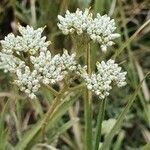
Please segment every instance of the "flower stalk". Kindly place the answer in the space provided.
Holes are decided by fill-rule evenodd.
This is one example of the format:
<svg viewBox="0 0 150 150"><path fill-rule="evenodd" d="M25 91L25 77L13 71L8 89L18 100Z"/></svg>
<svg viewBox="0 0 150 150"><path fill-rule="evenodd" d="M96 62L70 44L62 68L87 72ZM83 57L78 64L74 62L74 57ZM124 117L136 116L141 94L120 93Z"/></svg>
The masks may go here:
<svg viewBox="0 0 150 150"><path fill-rule="evenodd" d="M94 150L98 150L99 148L99 144L101 140L101 134L102 126L102 122L104 118L106 105L106 99L102 99L100 102L99 111L97 119L97 123L96 127L95 138Z"/></svg>
<svg viewBox="0 0 150 150"><path fill-rule="evenodd" d="M91 150L92 148L92 111L91 98L92 94L91 96L91 91L87 89L86 90L85 98L85 102L84 106L85 105L84 109L85 117L85 150ZM91 59L90 52L90 43L87 44L86 52L86 56L87 72L89 74L91 74L91 62L90 57Z"/></svg>
<svg viewBox="0 0 150 150"><path fill-rule="evenodd" d="M54 96L57 96L59 92L58 92L50 86L48 85L44 85L43 83L43 86L47 88Z"/></svg>
<svg viewBox="0 0 150 150"><path fill-rule="evenodd" d="M53 102L51 106L48 110L43 121L43 125L41 129L42 137L42 141L44 141L45 133L46 128L48 120L50 119L53 113L59 104L61 100L61 99L66 91L68 90L69 86L69 84L64 84L64 86L60 92L58 93Z"/></svg>

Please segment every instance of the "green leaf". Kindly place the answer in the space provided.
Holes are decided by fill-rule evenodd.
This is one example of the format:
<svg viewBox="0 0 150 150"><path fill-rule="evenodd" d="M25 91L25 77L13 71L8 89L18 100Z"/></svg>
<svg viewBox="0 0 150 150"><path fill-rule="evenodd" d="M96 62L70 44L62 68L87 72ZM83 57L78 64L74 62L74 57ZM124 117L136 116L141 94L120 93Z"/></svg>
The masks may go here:
<svg viewBox="0 0 150 150"><path fill-rule="evenodd" d="M40 120L37 124L32 126L31 129L26 132L22 138L22 140L18 142L18 143L15 148L17 150L22 150L26 148L26 147L29 143L35 136L40 130L42 125L42 121Z"/></svg>
<svg viewBox="0 0 150 150"><path fill-rule="evenodd" d="M99 145L101 140L102 122L104 118L106 105L106 99L100 101L99 112L98 114L96 127L95 138L94 149L97 150L99 149Z"/></svg>
<svg viewBox="0 0 150 150"><path fill-rule="evenodd" d="M66 123L55 132L54 132L52 136L51 134L51 137L49 141L50 142L52 142L56 140L60 135L73 126L73 124L74 124L78 121L80 120L78 118L74 118L76 119L71 120Z"/></svg>
<svg viewBox="0 0 150 150"><path fill-rule="evenodd" d="M107 14L109 10L111 5L111 0L95 0L94 6L94 10L95 14L98 13L103 14L107 12Z"/></svg>
<svg viewBox="0 0 150 150"><path fill-rule="evenodd" d="M54 96L49 92L51 91L47 90L49 89L44 86L41 86L40 92L45 99L50 103L51 103L51 102L54 98Z"/></svg>
<svg viewBox="0 0 150 150"><path fill-rule="evenodd" d="M68 109L76 100L80 95L80 93L70 93L72 94L68 94L70 95L65 99L61 102L63 103L59 103L61 104L58 106L56 111L55 111L51 120L52 121L56 122L64 113L65 115L65 113ZM72 100L69 100L70 99Z"/></svg>
<svg viewBox="0 0 150 150"><path fill-rule="evenodd" d="M143 149L144 150L150 150L150 143L149 143L145 145Z"/></svg>
<svg viewBox="0 0 150 150"><path fill-rule="evenodd" d="M120 150L124 139L125 137L125 133L126 132L122 131L118 134L116 142L113 144L113 150Z"/></svg>

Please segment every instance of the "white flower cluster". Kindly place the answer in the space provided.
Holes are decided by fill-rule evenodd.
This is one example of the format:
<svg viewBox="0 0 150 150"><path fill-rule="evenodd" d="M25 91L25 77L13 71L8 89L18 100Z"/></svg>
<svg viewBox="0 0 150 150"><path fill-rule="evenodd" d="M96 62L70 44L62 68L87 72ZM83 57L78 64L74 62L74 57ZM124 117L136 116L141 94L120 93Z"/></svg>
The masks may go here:
<svg viewBox="0 0 150 150"><path fill-rule="evenodd" d="M11 33L6 36L5 39L0 41L0 42L2 46L2 50L4 53L11 54L15 52L15 53L20 54L20 52L28 52L32 54L33 55L37 53L38 53L39 49L41 51L46 51L48 46L49 46L50 42L50 41L45 42L46 38L47 37L42 37L42 33L44 29L45 28L39 28L36 30L33 29L33 27L27 26L28 27L24 27L20 25L18 27L19 33L22 35L14 37L14 34Z"/></svg>
<svg viewBox="0 0 150 150"><path fill-rule="evenodd" d="M70 55L69 55L67 50L64 50L64 52L61 57L61 63L63 70L67 70L66 69L69 71L73 71L77 69L77 62L75 61L75 57L76 57L75 53L74 53Z"/></svg>
<svg viewBox="0 0 150 150"><path fill-rule="evenodd" d="M114 32L116 28L114 19L110 19L110 17L106 15L101 16L98 12L97 16L91 23L87 30L87 32L92 40L95 42L98 42L101 46L102 51L105 52L107 51L107 47L110 46L111 46L115 43L111 40L115 40L113 39L120 37L120 34L116 33L112 33Z"/></svg>
<svg viewBox="0 0 150 150"><path fill-rule="evenodd" d="M17 77L14 81L14 83L18 86L21 91L23 91L32 99L36 97L36 93L39 89L41 83L48 84L53 84L63 79L67 73L76 70L76 65L75 54L69 55L66 49L62 55L58 54L53 57L52 57L50 52L47 48L50 42L46 42L46 37L41 37L41 33L42 33L44 28L40 28L36 30L29 26L25 27L19 26L19 31L21 34L21 36L17 36L15 37L12 33L5 37L5 39L0 41L0 42L2 46L2 52L0 52L0 69L4 69L4 72L8 72L12 73Z"/></svg>
<svg viewBox="0 0 150 150"><path fill-rule="evenodd" d="M50 42L51 41L44 41L46 40L46 36L43 36L42 38L42 33L44 29L45 28L39 28L36 30L33 29L33 27L27 26L28 27L19 26L19 28L18 28L21 35L22 36L17 36L16 39L17 42L16 46L16 50L19 51L29 52L34 55L35 54L40 50L41 51L46 51L48 46L49 46Z"/></svg>
<svg viewBox="0 0 150 150"><path fill-rule="evenodd" d="M32 99L36 98L36 97L35 93L39 90L40 86L40 82L41 76L39 76L38 72L35 70L31 71L29 67L28 66L24 66L26 67L22 69L17 69L16 72L17 79L13 82L20 88L20 90L24 92Z"/></svg>
<svg viewBox="0 0 150 150"><path fill-rule="evenodd" d="M97 71L96 75L94 72L90 77L87 73L84 72L84 74L82 76L84 79L86 83L88 89L92 91L97 95L98 95L100 99L103 99L109 95L109 91L111 90L113 85L117 85L119 87L125 86L126 84L125 80L126 72L121 72L121 67L117 66L119 65L115 63L113 59L112 61L111 59L106 62L102 61L101 63L97 63Z"/></svg>
<svg viewBox="0 0 150 150"><path fill-rule="evenodd" d="M14 49L15 49L16 45L16 36L15 38L14 34L11 33L7 35L4 40L1 40L0 42L2 46L2 49L3 53L10 54L12 54Z"/></svg>
<svg viewBox="0 0 150 150"><path fill-rule="evenodd" d="M34 69L38 71L38 72L42 77L42 82L45 84L53 84L57 82L61 81L68 72L69 71L74 71L76 68L75 54L69 55L67 51L68 50L64 50L64 52L61 57L59 54L58 54L53 57L52 57L50 52L48 50L46 53L42 52L41 51L38 57L32 56L30 57L31 61L34 66Z"/></svg>
<svg viewBox="0 0 150 150"><path fill-rule="evenodd" d="M83 13L81 10L77 9L75 13L70 13L67 9L65 16L65 17L60 16L62 15L58 15L59 23L57 24L60 30L62 30L63 34L67 35L67 34L71 33L71 34L75 32L79 35L80 35L85 31L92 20L92 14L90 14L88 9L86 9Z"/></svg>
<svg viewBox="0 0 150 150"><path fill-rule="evenodd" d="M15 73L17 69L21 69L21 68L25 67L25 62L22 61L18 58L10 54L7 54L0 52L0 69L4 69L4 71L5 73L9 71L13 73Z"/></svg>
<svg viewBox="0 0 150 150"><path fill-rule="evenodd" d="M115 24L114 19L110 19L110 17L106 15L101 16L98 12L96 18L93 19L92 14L88 12L90 11L87 8L83 13L81 10L77 9L75 13L70 13L67 9L65 16L66 17L63 17L59 15L58 16L59 23L58 24L59 29L62 30L63 34L67 34L66 35L70 33L71 34L75 32L79 35L83 33L87 34L94 42L98 42L101 46L102 51L105 52L107 51L107 47L110 46L111 46L115 43L111 40L117 39L116 38L120 37L120 34L114 32L116 28Z"/></svg>

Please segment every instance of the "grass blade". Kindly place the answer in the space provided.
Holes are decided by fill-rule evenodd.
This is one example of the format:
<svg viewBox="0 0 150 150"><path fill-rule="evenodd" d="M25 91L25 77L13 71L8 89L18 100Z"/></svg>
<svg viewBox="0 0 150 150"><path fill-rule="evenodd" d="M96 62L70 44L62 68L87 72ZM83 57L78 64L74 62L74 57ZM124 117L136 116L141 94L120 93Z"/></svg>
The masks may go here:
<svg viewBox="0 0 150 150"><path fill-rule="evenodd" d="M106 103L106 99L102 100L101 99L99 112L98 116L96 128L95 139L95 143L94 147L95 145L94 149L97 150L99 149L99 144L101 140L101 136L102 122L104 118L105 109Z"/></svg>
<svg viewBox="0 0 150 150"><path fill-rule="evenodd" d="M145 27L149 25L150 21L150 19L146 21L134 34L121 46L119 50L117 50L113 57L115 60L117 56L118 57L127 46L132 42L135 38Z"/></svg>
<svg viewBox="0 0 150 150"><path fill-rule="evenodd" d="M53 134L50 139L49 142L53 142L54 141L63 133L70 128L78 121L80 120L78 118L74 118L74 119L69 121L66 123L56 131L57 132Z"/></svg>
<svg viewBox="0 0 150 150"><path fill-rule="evenodd" d="M1 150L5 150L6 148L6 144L7 146L6 141L7 141L6 138L7 138L6 131L4 126L5 122L5 115L8 108L8 102L7 102L4 107L1 113L0 114L0 148Z"/></svg>

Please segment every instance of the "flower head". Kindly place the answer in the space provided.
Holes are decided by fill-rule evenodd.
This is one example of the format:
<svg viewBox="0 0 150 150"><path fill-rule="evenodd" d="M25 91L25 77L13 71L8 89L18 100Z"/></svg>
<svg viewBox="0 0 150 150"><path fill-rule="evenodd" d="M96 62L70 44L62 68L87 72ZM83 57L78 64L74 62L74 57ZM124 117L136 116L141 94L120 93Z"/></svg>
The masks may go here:
<svg viewBox="0 0 150 150"><path fill-rule="evenodd" d="M40 86L40 80L41 78L36 70L31 71L29 67L27 66L23 69L17 69L16 72L17 79L13 81L15 82L14 83L20 88L20 90L24 92L32 99L36 98L36 97L35 93L39 90Z"/></svg>
<svg viewBox="0 0 150 150"><path fill-rule="evenodd" d="M15 73L16 71L16 69L21 68L23 68L25 66L25 62L20 60L20 59L10 54L7 54L0 52L0 69L4 69L4 72L8 72L8 71L12 73Z"/></svg>
<svg viewBox="0 0 150 150"><path fill-rule="evenodd" d="M62 15L58 15L58 19L59 21L58 26L61 31L62 29L63 34L67 34L66 35L70 33L71 33L71 34L75 32L79 35L81 35L85 30L86 32L86 30L92 19L92 14L89 13L89 9L86 9L83 13L81 10L77 9L75 13L70 13L67 9L65 16L65 17L60 16Z"/></svg>
<svg viewBox="0 0 150 150"><path fill-rule="evenodd" d="M97 95L98 95L100 99L103 99L109 95L110 91L112 88L112 86L117 85L119 87L125 86L126 84L125 80L126 72L121 72L121 67L117 66L119 65L115 63L113 59L112 61L111 59L106 62L102 61L101 63L97 63L97 73L95 73L91 74L91 76L87 74L86 75L85 71L83 77L86 83L88 89L92 91Z"/></svg>
<svg viewBox="0 0 150 150"><path fill-rule="evenodd" d="M106 15L101 16L98 12L97 16L91 23L88 27L87 30L87 32L92 40L95 42L98 42L101 46L102 51L106 51L108 46L111 46L115 43L111 40L115 40L113 39L120 37L120 34L116 33L112 33L114 32L116 28L115 24L114 19L110 19L110 17Z"/></svg>
<svg viewBox="0 0 150 150"><path fill-rule="evenodd" d="M45 28L39 28L36 30L32 29L34 28L29 26L24 27L20 25L19 26L18 28L21 35L22 36L17 36L16 39L17 43L15 49L20 52L20 51L32 53L33 55L37 53L39 51L46 51L48 46L49 46L50 42L51 41L46 41L46 37L44 35L42 38L42 33L44 29Z"/></svg>
<svg viewBox="0 0 150 150"><path fill-rule="evenodd" d="M8 54L12 54L14 49L15 49L16 44L17 42L16 43L16 38L14 34L11 33L7 35L4 40L1 40L0 42L2 46L2 52Z"/></svg>
<svg viewBox="0 0 150 150"><path fill-rule="evenodd" d="M59 23L58 24L59 29L62 30L63 34L68 34L77 33L78 35L85 34L92 40L99 43L103 52L105 52L107 51L107 47L111 46L114 44L113 40L121 36L120 35L120 34L114 32L116 28L115 22L114 19L110 19L110 17L106 15L101 16L98 12L96 18L93 19L92 14L93 13L89 13L89 9L86 9L84 12L78 9L77 9L75 13L70 13L67 9L65 16L66 17L63 17L59 15L58 16Z"/></svg>
<svg viewBox="0 0 150 150"><path fill-rule="evenodd" d="M2 51L7 54L11 54L15 52L15 53L20 54L20 52L28 52L33 55L39 52L40 51L46 51L48 46L49 46L50 42L51 41L46 41L46 37L44 35L42 38L42 33L44 29L45 28L39 28L36 30L32 29L34 28L29 26L24 27L20 25L19 24L18 28L20 35L15 37L15 35L11 33L6 36L5 39L0 41L0 42L2 46Z"/></svg>

